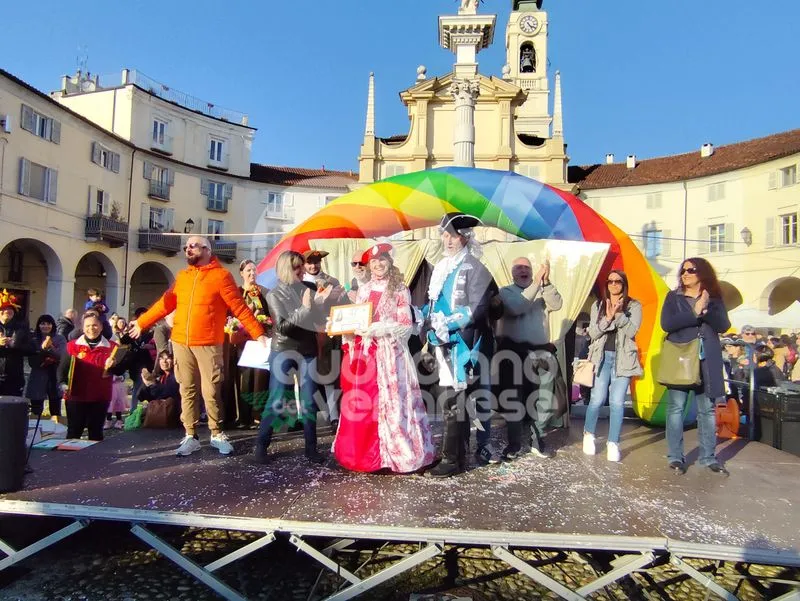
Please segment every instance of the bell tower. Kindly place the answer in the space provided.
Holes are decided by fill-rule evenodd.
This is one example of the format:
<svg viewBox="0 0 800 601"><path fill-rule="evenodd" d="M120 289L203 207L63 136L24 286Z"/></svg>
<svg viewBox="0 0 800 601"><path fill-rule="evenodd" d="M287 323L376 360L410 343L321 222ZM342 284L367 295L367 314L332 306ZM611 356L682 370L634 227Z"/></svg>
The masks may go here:
<svg viewBox="0 0 800 601"><path fill-rule="evenodd" d="M542 8L542 0L512 0L513 4L506 33L506 51L507 63L503 70L503 78L520 87L527 97L516 109L514 125L515 132L546 139L551 137L550 128L552 120L549 111L549 96L547 43L548 29L547 13Z"/></svg>

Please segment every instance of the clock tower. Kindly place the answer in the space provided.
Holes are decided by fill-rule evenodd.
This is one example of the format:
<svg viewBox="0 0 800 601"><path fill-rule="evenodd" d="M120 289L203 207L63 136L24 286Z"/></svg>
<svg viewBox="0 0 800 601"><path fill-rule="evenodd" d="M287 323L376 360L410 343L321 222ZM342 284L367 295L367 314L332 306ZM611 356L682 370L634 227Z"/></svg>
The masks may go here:
<svg viewBox="0 0 800 601"><path fill-rule="evenodd" d="M549 113L549 86L547 74L547 43L548 29L547 14L542 8L542 0L514 0L506 33L506 49L507 63L503 71L503 78L521 88L526 97L524 101L515 108L515 132L546 139L551 137L550 128L552 119Z"/></svg>

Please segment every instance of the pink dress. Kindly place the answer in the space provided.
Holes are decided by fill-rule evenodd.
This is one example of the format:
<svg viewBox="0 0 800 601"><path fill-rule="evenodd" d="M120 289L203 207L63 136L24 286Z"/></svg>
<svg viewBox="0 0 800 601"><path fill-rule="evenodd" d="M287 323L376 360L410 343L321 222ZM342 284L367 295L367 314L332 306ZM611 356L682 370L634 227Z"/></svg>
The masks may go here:
<svg viewBox="0 0 800 601"><path fill-rule="evenodd" d="M343 356L340 382L342 391L339 425L333 448L335 457L342 466L353 471L371 472L386 468L399 473L414 472L432 463L435 457L435 448L414 365L407 344L412 327L409 290L404 286L393 294L384 294L386 280L373 280L359 288L357 303L373 302L373 323L367 336L345 336L343 342Z"/></svg>
<svg viewBox="0 0 800 601"><path fill-rule="evenodd" d="M112 394L110 403L107 412L109 413L120 412L124 412L128 410L128 399L127 388L124 376L112 376L114 379L112 385Z"/></svg>

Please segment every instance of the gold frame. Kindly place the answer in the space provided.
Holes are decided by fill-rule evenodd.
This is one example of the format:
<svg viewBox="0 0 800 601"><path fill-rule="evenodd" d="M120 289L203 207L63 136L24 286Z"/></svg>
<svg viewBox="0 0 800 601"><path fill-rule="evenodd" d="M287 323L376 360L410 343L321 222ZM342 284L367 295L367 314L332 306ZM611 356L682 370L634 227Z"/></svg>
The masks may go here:
<svg viewBox="0 0 800 601"><path fill-rule="evenodd" d="M371 302L365 302L367 303L339 305L331 307L329 317L329 326L327 332L329 336L333 336L345 334L351 334L355 333L356 329L361 329L365 325L361 323L355 324L350 320L345 323L344 329L336 329L333 327L337 320L335 318L336 315L341 315L346 312L355 312L356 309L359 312L367 311L367 319L366 328L372 323L373 306Z"/></svg>

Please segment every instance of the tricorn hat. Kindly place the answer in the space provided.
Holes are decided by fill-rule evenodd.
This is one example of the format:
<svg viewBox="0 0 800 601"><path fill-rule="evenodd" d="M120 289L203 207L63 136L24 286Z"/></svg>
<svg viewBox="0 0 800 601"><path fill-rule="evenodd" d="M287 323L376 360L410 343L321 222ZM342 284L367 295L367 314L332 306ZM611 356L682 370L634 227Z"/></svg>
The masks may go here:
<svg viewBox="0 0 800 601"><path fill-rule="evenodd" d="M19 310L21 307L18 303L19 300L16 295L10 293L4 288L1 294L0 292L0 310L11 309L15 311Z"/></svg>
<svg viewBox="0 0 800 601"><path fill-rule="evenodd" d="M311 263L320 261L325 257L329 255L330 252L310 249L303 253L303 256L306 263Z"/></svg>
<svg viewBox="0 0 800 601"><path fill-rule="evenodd" d="M472 228L484 224L479 218L461 213L455 212L445 213L440 222L439 229L440 233L447 231L454 235L470 236L472 232Z"/></svg>
<svg viewBox="0 0 800 601"><path fill-rule="evenodd" d="M364 252L361 259L361 262L368 263L370 259L375 259L381 256L385 255L392 259L393 259L393 246L388 243L378 243L373 246Z"/></svg>

